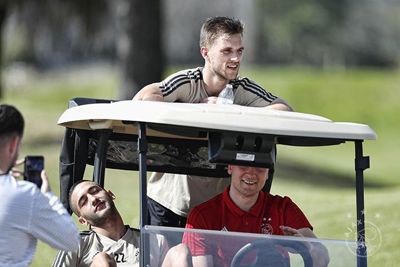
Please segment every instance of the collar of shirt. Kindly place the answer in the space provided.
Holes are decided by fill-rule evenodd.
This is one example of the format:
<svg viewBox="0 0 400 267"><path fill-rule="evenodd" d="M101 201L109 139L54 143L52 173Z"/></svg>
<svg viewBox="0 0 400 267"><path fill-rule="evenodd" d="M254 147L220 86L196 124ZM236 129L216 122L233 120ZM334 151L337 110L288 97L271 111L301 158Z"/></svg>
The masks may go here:
<svg viewBox="0 0 400 267"><path fill-rule="evenodd" d="M264 211L264 205L266 204L267 198L269 194L262 191L259 193L257 201L249 211L244 211L239 208L232 200L229 195L229 192L230 186L229 186L224 190L223 195L223 200L225 204L228 208L232 212L238 216L243 217L241 216L248 215L254 216L256 217L260 217Z"/></svg>

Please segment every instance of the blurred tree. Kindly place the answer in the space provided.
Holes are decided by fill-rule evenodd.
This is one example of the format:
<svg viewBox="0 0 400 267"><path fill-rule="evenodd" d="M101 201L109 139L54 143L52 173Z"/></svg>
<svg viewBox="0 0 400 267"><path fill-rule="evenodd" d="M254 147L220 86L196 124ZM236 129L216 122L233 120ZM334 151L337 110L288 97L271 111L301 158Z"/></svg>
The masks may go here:
<svg viewBox="0 0 400 267"><path fill-rule="evenodd" d="M13 27L10 31L13 33L12 40L8 40L11 47L13 58L8 58L3 55L5 39L0 40L1 53L0 62L0 66L4 66L4 60L17 61L23 61L40 68L46 68L73 62L77 58L83 61L85 58L85 52L95 50L89 44L97 42L96 36L103 27L104 21L108 20L106 0L88 0L84 1L70 0L0 0L0 24L1 36L4 37L4 22L8 19L14 23ZM17 48L12 47L17 43ZM1 89L0 93L4 93Z"/></svg>
<svg viewBox="0 0 400 267"><path fill-rule="evenodd" d="M400 65L400 1L386 0L381 1L367 0L353 0L348 11L348 18L345 26L346 30L343 36L347 60L350 65L361 66L395 67Z"/></svg>
<svg viewBox="0 0 400 267"><path fill-rule="evenodd" d="M0 0L0 99L2 99L4 93L3 90L3 82L2 75L4 64L4 60L3 62L4 56L3 54L4 46L3 31L6 19L9 14L11 9L15 6L19 5L22 0L14 0L16 1L8 0Z"/></svg>
<svg viewBox="0 0 400 267"><path fill-rule="evenodd" d="M120 67L121 81L118 91L118 99L130 99L143 85L160 80L164 69L165 62L161 44L164 37L168 58L172 64L191 64L202 60L198 52L198 31L205 17L223 14L243 19L246 24L247 47L254 51L255 56L246 56L247 59L260 64L304 64L327 67L364 66L383 66L394 67L400 65L400 1L392 0L297 0L251 0L251 4L238 0L203 1L189 0L144 0L0 0L0 29L4 38L4 25L15 24L7 27L7 36L14 35L14 41L4 46L4 39L0 43L0 49L12 47L12 53L0 54L0 67L4 65L4 60L29 62L37 67L45 68L70 64L104 61L115 63ZM162 22L166 23L166 31L161 32ZM255 39L250 32L257 32ZM3 92L0 86L0 97Z"/></svg>
<svg viewBox="0 0 400 267"><path fill-rule="evenodd" d="M160 81L164 70L164 59L162 51L161 36L161 24L162 20L161 13L161 5L160 0L150 0L146 1L138 0L118 0L120 6L117 11L117 19L119 23L118 31L117 44L118 58L120 63L122 76L122 82L119 91L119 99L130 99L144 86L150 83Z"/></svg>
<svg viewBox="0 0 400 267"><path fill-rule="evenodd" d="M329 64L341 63L340 39L340 28L342 27L346 13L346 9L349 0L340 0L336 1L324 0L299 0L294 2L289 0L268 0L270 1L259 0L258 5L259 17L261 28L259 35L260 50L262 54L260 58L267 62L283 64L288 63L307 64L321 66Z"/></svg>
<svg viewBox="0 0 400 267"><path fill-rule="evenodd" d="M3 95L3 87L2 78L3 60L3 52L2 54L3 48L3 38L2 31L4 23L6 16L6 7L4 2L1 2L0 5L0 99L2 99Z"/></svg>
<svg viewBox="0 0 400 267"><path fill-rule="evenodd" d="M284 0L258 0L258 17L260 28L258 40L260 54L259 63L296 64L303 64L326 67L337 66L379 66L394 67L400 65L400 1L386 0L377 1L373 0L300 0L296 1Z"/></svg>
<svg viewBox="0 0 400 267"><path fill-rule="evenodd" d="M161 21L160 0L141 1L137 0L37 0L32 1L24 0L1 0L0 11L4 3L8 4L6 11L10 10L9 5L17 6L13 13L17 18L18 23L23 30L18 32L25 41L23 48L19 53L18 60L22 60L41 68L45 68L57 66L63 66L67 64L101 60L116 61L121 68L121 85L117 96L121 99L130 99L140 88L149 83L160 80L164 67L161 45Z"/></svg>

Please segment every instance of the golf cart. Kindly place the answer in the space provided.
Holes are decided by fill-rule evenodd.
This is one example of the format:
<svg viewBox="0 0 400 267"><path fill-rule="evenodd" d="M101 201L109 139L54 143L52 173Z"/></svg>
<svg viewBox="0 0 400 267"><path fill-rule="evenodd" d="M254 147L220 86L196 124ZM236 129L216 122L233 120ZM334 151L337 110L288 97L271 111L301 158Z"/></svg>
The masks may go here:
<svg viewBox="0 0 400 267"><path fill-rule="evenodd" d="M93 165L93 180L104 186L105 169L110 168L139 171L140 198L140 218L141 244L140 262L141 266L152 266L149 253L151 247L161 245L150 240L156 240L155 236L181 236L184 232L203 237L212 247L212 243L225 244L232 252L233 258L227 259L229 266L289 266L277 251L283 248L290 252L290 266L312 266L312 261L305 244L314 242L321 244L327 248L330 258L330 266L367 266L367 251L365 243L363 171L369 167L369 157L363 156L363 140L376 140L376 135L371 128L363 124L335 122L320 116L294 112L288 112L233 105L192 104L143 101L116 101L81 98L74 98L69 103L69 107L59 119L58 124L66 128L61 156L60 197L66 207L68 207L68 190L75 181L82 180L86 164ZM274 150L281 145L313 147L339 145L346 142L355 142L357 237L355 241L331 240L230 232L173 228L148 225L146 194L147 190L147 171L151 171L214 177L228 177L226 165L233 164L274 168ZM270 176L264 190L269 191L272 181Z"/></svg>

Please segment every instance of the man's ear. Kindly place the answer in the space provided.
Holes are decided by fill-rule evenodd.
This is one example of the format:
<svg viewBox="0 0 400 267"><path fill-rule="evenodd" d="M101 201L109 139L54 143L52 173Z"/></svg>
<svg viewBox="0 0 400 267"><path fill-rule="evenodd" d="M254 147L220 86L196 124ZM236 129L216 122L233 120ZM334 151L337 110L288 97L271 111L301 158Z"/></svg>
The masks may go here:
<svg viewBox="0 0 400 267"><path fill-rule="evenodd" d="M107 190L107 194L114 200L116 197L114 194L111 190Z"/></svg>
<svg viewBox="0 0 400 267"><path fill-rule="evenodd" d="M266 170L266 174L265 177L266 175L266 180L270 179L269 178L270 170L270 168L267 168Z"/></svg>
<svg viewBox="0 0 400 267"><path fill-rule="evenodd" d="M87 224L87 220L81 216L79 216L78 219L79 222L83 225Z"/></svg>
<svg viewBox="0 0 400 267"><path fill-rule="evenodd" d="M16 135L12 137L9 144L8 148L10 155L14 155L16 152L18 155L20 140L22 139L17 135Z"/></svg>
<svg viewBox="0 0 400 267"><path fill-rule="evenodd" d="M206 60L208 59L208 48L204 47L201 47L200 50L200 52L203 58Z"/></svg>
<svg viewBox="0 0 400 267"><path fill-rule="evenodd" d="M227 171L230 176L232 173L232 169L231 165L228 165L228 167Z"/></svg>

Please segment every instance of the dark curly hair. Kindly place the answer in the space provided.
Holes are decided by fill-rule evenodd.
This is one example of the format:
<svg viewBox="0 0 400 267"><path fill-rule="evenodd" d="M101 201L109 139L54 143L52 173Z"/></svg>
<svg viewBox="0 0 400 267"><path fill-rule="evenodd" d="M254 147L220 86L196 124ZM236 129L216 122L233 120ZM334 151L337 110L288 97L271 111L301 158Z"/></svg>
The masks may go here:
<svg viewBox="0 0 400 267"><path fill-rule="evenodd" d="M1 104L0 107L0 138L3 138L12 134L18 134L16 135L21 136L23 135L24 127L24 120L22 115L19 111L18 109L13 106L5 104Z"/></svg>

